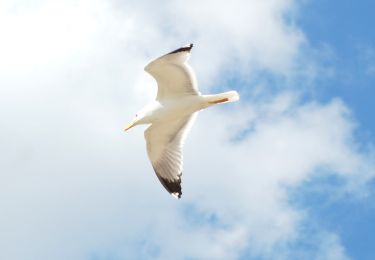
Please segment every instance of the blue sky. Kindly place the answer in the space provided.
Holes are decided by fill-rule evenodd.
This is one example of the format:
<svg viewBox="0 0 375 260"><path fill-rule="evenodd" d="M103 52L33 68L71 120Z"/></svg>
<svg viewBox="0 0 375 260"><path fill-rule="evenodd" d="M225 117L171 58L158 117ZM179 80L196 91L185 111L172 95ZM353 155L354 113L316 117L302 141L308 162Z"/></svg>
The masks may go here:
<svg viewBox="0 0 375 260"><path fill-rule="evenodd" d="M371 14L375 6L374 1L359 1L355 3L348 1L308 1L303 5L298 22L313 46L317 46L328 45L333 55L327 59L326 64L329 67L333 67L335 72L334 76L327 78L323 77L319 79L320 88L316 98L325 99L338 96L344 100L351 108L356 117L363 128L364 135L373 140L373 134L375 130L374 120L372 120L370 112L373 108L372 99L374 92L374 84L375 74L368 68L374 65L374 44L375 34L370 25L375 21Z"/></svg>
<svg viewBox="0 0 375 260"><path fill-rule="evenodd" d="M0 2L0 115L2 119L0 131L0 259L39 259L307 259L374 259L374 231L375 123L372 117L375 75L375 33L372 28L374 4L370 1L302 1L280 0L248 1L243 0L223 1L164 1L44 0L29 2L20 0ZM125 133L121 131L138 109L154 98L156 91L155 81L142 70L148 61L189 42L195 45L189 62L195 69L202 93L211 93L234 89L241 94L241 102L219 106L200 113L185 146L182 200L177 201L167 194L154 175L146 154L142 126Z"/></svg>
<svg viewBox="0 0 375 260"><path fill-rule="evenodd" d="M318 79L319 87L315 97L321 100L325 100L335 97L340 97L350 108L359 126L356 137L360 139L364 148L373 144L375 129L375 122L372 112L374 108L373 97L375 93L375 76L374 71L368 68L375 65L374 47L375 41L375 33L371 26L374 22L374 18L371 13L375 6L374 1L361 1L354 3L350 1L309 1L303 7L298 22L313 46L328 45L333 54L326 62L327 66L332 67L335 72L333 76ZM375 209L371 202L374 198L375 182L371 181L368 187L370 192L364 201L347 195L342 199L328 203L322 203L329 194L325 192L319 193L304 190L297 195L302 195L302 205L310 204L309 210L315 221L331 230L339 233L349 256L355 259L373 259L375 252L373 247L375 226L372 221L375 216Z"/></svg>

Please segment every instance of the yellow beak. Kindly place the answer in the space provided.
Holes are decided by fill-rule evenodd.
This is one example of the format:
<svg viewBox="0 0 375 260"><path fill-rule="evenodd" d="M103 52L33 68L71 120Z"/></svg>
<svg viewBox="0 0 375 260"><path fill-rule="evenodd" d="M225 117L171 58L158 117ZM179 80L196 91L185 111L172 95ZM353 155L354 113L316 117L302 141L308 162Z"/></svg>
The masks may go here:
<svg viewBox="0 0 375 260"><path fill-rule="evenodd" d="M128 130L134 126L134 123L131 123L123 130L126 131Z"/></svg>

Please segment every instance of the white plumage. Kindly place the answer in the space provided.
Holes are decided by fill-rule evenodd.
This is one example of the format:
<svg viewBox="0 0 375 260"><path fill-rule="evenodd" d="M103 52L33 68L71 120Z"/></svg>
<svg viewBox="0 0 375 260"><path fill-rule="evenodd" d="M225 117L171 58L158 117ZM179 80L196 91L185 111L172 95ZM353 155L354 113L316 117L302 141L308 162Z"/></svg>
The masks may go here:
<svg viewBox="0 0 375 260"><path fill-rule="evenodd" d="M182 151L185 139L194 121L199 110L219 103L236 101L240 98L236 90L214 95L201 95L198 90L196 78L193 70L187 63L193 44L189 44L156 59L152 61L145 67L145 71L152 75L157 82L158 86L157 99L137 113L135 118L125 131L138 124L152 124L146 129L145 134L148 156L157 176L167 191L177 198L181 198L181 178L183 166L183 153Z"/></svg>

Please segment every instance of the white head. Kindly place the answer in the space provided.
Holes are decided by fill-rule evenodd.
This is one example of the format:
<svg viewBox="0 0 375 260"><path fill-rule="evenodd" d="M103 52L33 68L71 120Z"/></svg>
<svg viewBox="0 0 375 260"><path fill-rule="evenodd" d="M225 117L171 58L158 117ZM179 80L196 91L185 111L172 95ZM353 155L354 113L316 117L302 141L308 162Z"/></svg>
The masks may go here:
<svg viewBox="0 0 375 260"><path fill-rule="evenodd" d="M125 131L126 131L133 127L137 125L143 124L147 124L151 123L149 121L150 110L148 106L146 107L145 107L136 113L134 118L131 122L124 130Z"/></svg>
<svg viewBox="0 0 375 260"><path fill-rule="evenodd" d="M125 129L125 131L137 125L142 124L151 124L153 119L155 116L155 112L158 108L160 106L159 103L155 102L152 102L152 103L146 106L139 111L137 113L132 121Z"/></svg>
<svg viewBox="0 0 375 260"><path fill-rule="evenodd" d="M127 126L124 130L125 131L126 131L135 126L141 123L142 117L143 119L143 114L138 112L137 115L136 113L134 118Z"/></svg>

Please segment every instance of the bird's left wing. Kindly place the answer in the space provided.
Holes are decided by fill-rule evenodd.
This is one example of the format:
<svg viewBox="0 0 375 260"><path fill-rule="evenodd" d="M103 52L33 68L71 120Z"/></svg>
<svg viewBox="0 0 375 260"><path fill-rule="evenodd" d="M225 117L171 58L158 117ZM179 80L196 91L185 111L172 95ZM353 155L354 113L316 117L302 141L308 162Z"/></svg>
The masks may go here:
<svg viewBox="0 0 375 260"><path fill-rule="evenodd" d="M156 174L162 184L168 192L177 198L181 198L181 179L183 164L183 158L182 149L187 135L196 117L197 112L182 119L171 122L165 124L161 123L153 123L145 132L145 137L147 145L147 150L149 158Z"/></svg>
<svg viewBox="0 0 375 260"><path fill-rule="evenodd" d="M157 100L162 101L165 99L172 97L177 97L187 95L199 95L195 74L192 68L187 63L193 44L189 44L160 57L151 62L145 67L145 71L152 75L157 82L158 86Z"/></svg>

